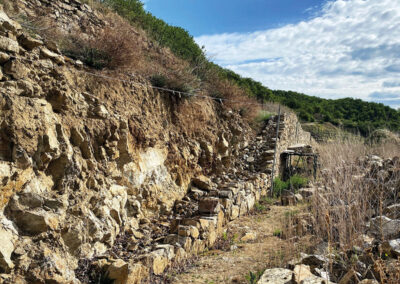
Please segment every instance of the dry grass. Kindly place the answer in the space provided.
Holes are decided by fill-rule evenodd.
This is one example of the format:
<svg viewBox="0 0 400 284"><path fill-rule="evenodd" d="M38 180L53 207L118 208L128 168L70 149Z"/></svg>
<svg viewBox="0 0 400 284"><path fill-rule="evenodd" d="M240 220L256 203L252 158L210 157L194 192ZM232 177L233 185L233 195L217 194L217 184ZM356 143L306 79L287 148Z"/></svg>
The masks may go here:
<svg viewBox="0 0 400 284"><path fill-rule="evenodd" d="M155 78L161 79L162 85L157 87L162 87L190 93L197 93L221 98L224 107L239 112L252 126L257 127L255 120L262 109L267 110L272 109L277 113L277 107L273 104L259 104L255 98L250 98L247 93L233 82L220 78L214 69L210 68L205 59L195 63L190 63L177 57L167 48L161 46L149 38L144 30L133 26L125 20L97 2L86 1L98 12L104 23L103 27L94 26L83 18L78 22L71 25L68 30L49 16L53 11L36 11L36 16L24 16L18 15L18 19L31 35L39 34L43 39L57 43L65 55L82 61L91 67L110 70L118 77L124 74L132 74L138 77L144 77L151 81ZM188 108L181 108L182 112Z"/></svg>
<svg viewBox="0 0 400 284"><path fill-rule="evenodd" d="M374 217L383 215L383 209L387 206L396 202L400 184L400 164L398 160L388 161L376 159L365 159L366 155L378 155L383 158L391 158L400 155L400 149L397 145L388 143L380 145L369 146L364 143L363 139L355 139L322 145L319 146L320 159L322 170L319 179L323 189L317 192L311 202L311 210L313 218L313 229L318 239L328 242L327 256L334 252L348 252L355 246L363 245L363 237L368 231L368 222ZM392 263L388 269L388 262L381 258L383 254L378 253L373 256L375 264L375 274L380 274L381 283L397 283L400 279L397 273L400 268L397 262ZM352 259L344 257L342 260L351 268ZM381 234L377 237L384 241L384 237L381 226Z"/></svg>

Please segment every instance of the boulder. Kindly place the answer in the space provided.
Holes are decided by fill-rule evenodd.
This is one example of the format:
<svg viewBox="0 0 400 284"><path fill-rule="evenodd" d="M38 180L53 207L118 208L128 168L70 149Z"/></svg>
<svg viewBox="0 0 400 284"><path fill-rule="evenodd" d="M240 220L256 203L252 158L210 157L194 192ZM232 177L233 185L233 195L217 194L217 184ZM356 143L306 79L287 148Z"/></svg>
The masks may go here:
<svg viewBox="0 0 400 284"><path fill-rule="evenodd" d="M302 188L298 190L298 193L303 196L303 198L307 199L308 198L312 197L314 194L316 190L315 188Z"/></svg>
<svg viewBox="0 0 400 284"><path fill-rule="evenodd" d="M109 117L109 113L104 105L99 105L94 108L94 114L98 117L103 119L107 119L105 118Z"/></svg>
<svg viewBox="0 0 400 284"><path fill-rule="evenodd" d="M400 257L400 239L396 239L394 240L386 241L381 244L382 251L386 254L395 258Z"/></svg>
<svg viewBox="0 0 400 284"><path fill-rule="evenodd" d="M147 262L152 265L149 266L152 267L153 273L156 275L161 275L165 270L168 265L168 258L167 258L163 249L162 249L151 252L148 256L147 258Z"/></svg>
<svg viewBox="0 0 400 284"><path fill-rule="evenodd" d="M301 263L306 265L310 266L312 270L317 267L320 268L322 268L328 260L328 259L323 256L319 255L304 255L302 258Z"/></svg>
<svg viewBox="0 0 400 284"><path fill-rule="evenodd" d="M292 271L288 269L279 268L275 268L273 269L269 269L265 270L262 276L258 282L256 283L261 284L291 284L292 282L292 276L293 272Z"/></svg>
<svg viewBox="0 0 400 284"><path fill-rule="evenodd" d="M120 259L118 259L112 263L108 268L107 271L108 275L107 275L110 280L114 280L113 284L114 283L117 284L122 284L127 283L128 273L128 263Z"/></svg>

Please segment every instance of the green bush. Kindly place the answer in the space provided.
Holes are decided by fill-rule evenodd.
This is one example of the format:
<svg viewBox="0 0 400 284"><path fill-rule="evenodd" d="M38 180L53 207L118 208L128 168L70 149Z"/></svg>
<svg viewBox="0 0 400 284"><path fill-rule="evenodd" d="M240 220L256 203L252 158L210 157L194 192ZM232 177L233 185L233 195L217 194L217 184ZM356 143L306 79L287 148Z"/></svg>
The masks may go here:
<svg viewBox="0 0 400 284"><path fill-rule="evenodd" d="M288 185L289 187L291 184L292 188L293 188L297 190L307 185L308 181L308 179L299 175L295 175L291 177L290 177Z"/></svg>
<svg viewBox="0 0 400 284"><path fill-rule="evenodd" d="M276 197L280 196L281 192L289 188L289 185L287 181L282 181L280 177L276 177L274 180L274 188L273 186L274 191L273 193L275 197Z"/></svg>
<svg viewBox="0 0 400 284"><path fill-rule="evenodd" d="M274 196L279 196L283 190L288 190L292 188L293 189L297 190L307 185L308 181L308 178L300 176L301 175L293 175L286 181L282 181L280 177L276 177L274 180Z"/></svg>

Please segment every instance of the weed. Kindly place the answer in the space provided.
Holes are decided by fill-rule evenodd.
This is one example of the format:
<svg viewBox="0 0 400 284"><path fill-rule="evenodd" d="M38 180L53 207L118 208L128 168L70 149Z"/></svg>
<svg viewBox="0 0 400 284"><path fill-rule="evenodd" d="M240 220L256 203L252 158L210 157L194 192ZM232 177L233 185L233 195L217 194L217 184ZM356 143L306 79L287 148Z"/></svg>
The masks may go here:
<svg viewBox="0 0 400 284"><path fill-rule="evenodd" d="M282 235L282 230L280 229L276 229L275 231L274 229L273 236L277 237L281 237Z"/></svg>
<svg viewBox="0 0 400 284"><path fill-rule="evenodd" d="M265 271L261 270L256 272L249 271L249 272L245 277L245 278L249 284L256 284L263 274L263 272Z"/></svg>
<svg viewBox="0 0 400 284"><path fill-rule="evenodd" d="M257 213L260 213L268 209L267 208L266 206L261 204L257 202L256 204L255 202L254 209Z"/></svg>
<svg viewBox="0 0 400 284"><path fill-rule="evenodd" d="M298 214L299 214L300 211L298 210L293 210L289 211L286 211L285 213L285 217L287 218L291 218Z"/></svg>
<svg viewBox="0 0 400 284"><path fill-rule="evenodd" d="M277 199L266 196L261 199L261 203L269 205L271 205L276 204L274 203L278 200Z"/></svg>

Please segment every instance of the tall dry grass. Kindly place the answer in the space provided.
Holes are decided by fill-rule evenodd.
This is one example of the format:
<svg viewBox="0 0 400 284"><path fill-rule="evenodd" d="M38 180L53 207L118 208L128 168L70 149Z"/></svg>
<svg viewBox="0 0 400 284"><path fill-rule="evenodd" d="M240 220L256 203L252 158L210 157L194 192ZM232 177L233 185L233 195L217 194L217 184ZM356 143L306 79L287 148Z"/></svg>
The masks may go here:
<svg viewBox="0 0 400 284"><path fill-rule="evenodd" d="M387 143L379 145L366 145L361 137L317 146L320 157L320 163L322 168L319 177L319 189L312 199L310 206L313 222L313 230L318 240L328 242L328 248L325 256L330 259L332 263L338 260L338 254L342 262L346 264L348 268L354 265L354 260L346 252L351 251L354 246L362 246L364 242L364 236L371 233L369 223L372 218L384 215L384 209L389 205L399 202L400 182L400 163L398 159L384 160L400 155L400 148L398 144ZM375 273L381 273L377 269L385 270L387 262L383 261L381 254L370 255L375 263ZM380 277L381 283L399 283L400 277L395 274L385 274L385 277ZM379 231L375 231L375 238L385 241L383 229L384 224L380 223ZM379 155L382 159L377 157L372 155Z"/></svg>

